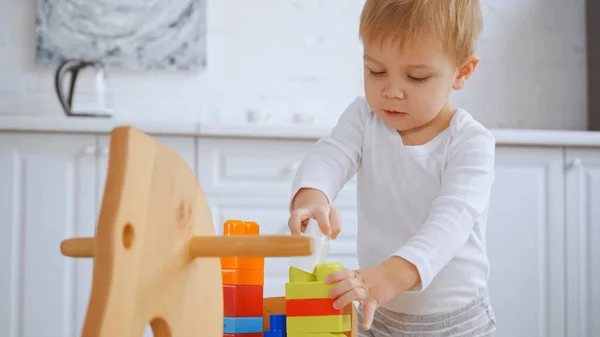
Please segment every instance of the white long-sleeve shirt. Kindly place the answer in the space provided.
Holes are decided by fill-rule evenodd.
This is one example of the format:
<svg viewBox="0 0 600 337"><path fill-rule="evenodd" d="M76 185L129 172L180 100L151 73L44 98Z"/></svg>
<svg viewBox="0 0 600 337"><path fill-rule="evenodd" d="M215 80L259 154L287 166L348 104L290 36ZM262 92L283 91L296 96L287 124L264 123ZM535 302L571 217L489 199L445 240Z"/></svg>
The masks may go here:
<svg viewBox="0 0 600 337"><path fill-rule="evenodd" d="M358 258L361 269L379 264L392 256L399 256L415 264L422 280L417 287L399 295L383 306L393 311L410 314L432 314L452 311L472 301L482 290L486 291L489 272L485 236L490 193L494 178L495 140L492 134L463 109L458 109L447 128L426 144L414 146L404 145L397 131L388 127L370 108L364 98L358 97L343 113L330 135L319 140L312 151L305 157L296 174L292 188L292 198L300 188L313 188L322 191L332 203L344 185L351 177L357 174L358 238Z"/></svg>

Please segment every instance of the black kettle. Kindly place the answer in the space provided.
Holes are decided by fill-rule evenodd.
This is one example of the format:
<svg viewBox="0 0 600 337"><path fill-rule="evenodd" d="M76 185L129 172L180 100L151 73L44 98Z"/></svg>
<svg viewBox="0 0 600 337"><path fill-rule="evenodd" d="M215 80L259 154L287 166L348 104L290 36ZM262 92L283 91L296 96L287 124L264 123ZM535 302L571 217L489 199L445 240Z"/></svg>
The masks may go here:
<svg viewBox="0 0 600 337"><path fill-rule="evenodd" d="M74 117L95 117L108 118L112 117L112 114L99 111L97 112L79 112L73 111L73 99L78 76L81 70L88 67L102 67L102 64L96 61L72 60L68 60L61 63L56 70L54 78L55 90L62 107L67 116ZM67 74L71 74L68 86L68 90L66 93L63 86L65 77Z"/></svg>

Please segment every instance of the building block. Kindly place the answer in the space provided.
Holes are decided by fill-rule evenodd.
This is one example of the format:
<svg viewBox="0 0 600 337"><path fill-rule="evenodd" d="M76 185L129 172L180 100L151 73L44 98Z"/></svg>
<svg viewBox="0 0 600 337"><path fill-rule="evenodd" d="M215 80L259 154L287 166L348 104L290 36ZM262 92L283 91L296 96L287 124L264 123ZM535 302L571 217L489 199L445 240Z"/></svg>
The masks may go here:
<svg viewBox="0 0 600 337"><path fill-rule="evenodd" d="M328 262L326 263L322 263L316 266L314 272L316 276L316 280L319 281L323 282L328 275L337 271L343 270L345 266L341 263L337 262Z"/></svg>
<svg viewBox="0 0 600 337"><path fill-rule="evenodd" d="M263 285L223 285L224 312L224 316L231 317L253 317L262 316L263 310Z"/></svg>
<svg viewBox="0 0 600 337"><path fill-rule="evenodd" d="M357 310L355 304L351 304L343 308L345 315L350 315L351 319L351 329L342 333L333 332L317 333L296 333L290 332L286 326L287 333L287 337L358 337L358 329ZM270 331L270 315L285 313L285 304L287 301L284 296L279 296L275 297L264 297L263 324L263 331ZM265 337L269 337L266 334Z"/></svg>
<svg viewBox="0 0 600 337"><path fill-rule="evenodd" d="M269 320L270 326L269 324L271 332L272 331L286 331L286 315L284 314L271 314Z"/></svg>
<svg viewBox="0 0 600 337"><path fill-rule="evenodd" d="M301 316L315 316L336 315L340 315L344 314L344 309L335 309L333 305L334 300L329 298L316 298L314 299L296 299L286 300L286 314L288 317Z"/></svg>
<svg viewBox="0 0 600 337"><path fill-rule="evenodd" d="M300 269L294 267L290 267L289 270L289 282L315 282L316 280L316 276L315 274L306 272Z"/></svg>
<svg viewBox="0 0 600 337"><path fill-rule="evenodd" d="M298 282L294 283L285 283L285 296L286 300L303 299L308 299L329 298L328 294L329 290L333 287L333 285L329 285L322 282Z"/></svg>
<svg viewBox="0 0 600 337"><path fill-rule="evenodd" d="M264 257L221 257L221 265L222 269L239 269L260 270L264 270ZM259 225L255 222L251 221L233 220L228 220L224 223L223 234L224 236L243 235L259 235Z"/></svg>
<svg viewBox="0 0 600 337"><path fill-rule="evenodd" d="M256 270L234 269L222 269L222 281L223 285L257 285L264 286L264 270Z"/></svg>
<svg viewBox="0 0 600 337"><path fill-rule="evenodd" d="M351 330L351 315L330 315L328 316L306 316L286 317L287 330L288 334L299 333L339 333Z"/></svg>
<svg viewBox="0 0 600 337"><path fill-rule="evenodd" d="M264 258L252 257L222 257L221 260L221 267L224 269L237 269L258 270L264 270L265 261Z"/></svg>
<svg viewBox="0 0 600 337"><path fill-rule="evenodd" d="M285 296L286 300L301 299L309 299L328 298L328 291L334 286L333 284L329 285L324 282L326 276L336 271L344 269L343 264L336 262L318 264L314 270L314 278L307 273L294 267L289 267L289 282L285 284Z"/></svg>
<svg viewBox="0 0 600 337"><path fill-rule="evenodd" d="M269 323L270 329L264 332L264 337L286 337L287 332L286 327L286 314L271 314L269 318Z"/></svg>
<svg viewBox="0 0 600 337"><path fill-rule="evenodd" d="M233 220L225 220L223 228L223 236L238 235L259 235L259 225L255 222L251 221Z"/></svg>
<svg viewBox="0 0 600 337"><path fill-rule="evenodd" d="M234 334L262 333L263 319L262 315L259 317L224 317L223 333Z"/></svg>
<svg viewBox="0 0 600 337"><path fill-rule="evenodd" d="M239 333L233 334L223 334L223 337L263 337L263 333L262 332L260 333L243 333L237 334ZM343 335L341 336L343 337Z"/></svg>

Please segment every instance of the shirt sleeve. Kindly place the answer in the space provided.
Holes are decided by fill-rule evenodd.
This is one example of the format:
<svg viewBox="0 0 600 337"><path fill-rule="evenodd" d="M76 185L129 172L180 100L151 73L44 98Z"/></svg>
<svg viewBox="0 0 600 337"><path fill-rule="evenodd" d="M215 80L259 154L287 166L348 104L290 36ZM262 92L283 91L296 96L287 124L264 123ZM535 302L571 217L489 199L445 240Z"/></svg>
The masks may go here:
<svg viewBox="0 0 600 337"><path fill-rule="evenodd" d="M486 212L489 206L489 200L494 179L495 151L495 140L492 134L482 127L472 127L457 136L449 146L446 168L441 177L441 187L439 193L432 203L432 207L425 222L420 230L392 255L402 257L416 266L421 279L420 283L409 292L422 292L429 286L433 279L466 242L473 229L476 219Z"/></svg>
<svg viewBox="0 0 600 337"><path fill-rule="evenodd" d="M356 173L362 153L365 120L369 111L365 107L364 99L359 97L352 102L343 113L329 135L320 139L302 161L294 177L292 185L292 200L298 191L303 188L311 188L319 190L325 194L329 202L333 201L346 183Z"/></svg>

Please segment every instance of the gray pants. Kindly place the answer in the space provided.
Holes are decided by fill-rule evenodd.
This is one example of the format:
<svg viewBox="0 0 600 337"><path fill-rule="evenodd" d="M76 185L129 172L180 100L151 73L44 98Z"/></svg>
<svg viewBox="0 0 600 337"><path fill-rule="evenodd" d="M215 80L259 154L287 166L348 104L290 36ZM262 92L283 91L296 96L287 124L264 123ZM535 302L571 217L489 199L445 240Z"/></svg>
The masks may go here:
<svg viewBox="0 0 600 337"><path fill-rule="evenodd" d="M358 337L486 337L493 336L496 330L496 320L487 293L483 293L480 297L463 307L449 313L420 316L396 313L384 308L377 308L370 330L366 331L362 329L363 312L359 305L358 312Z"/></svg>

